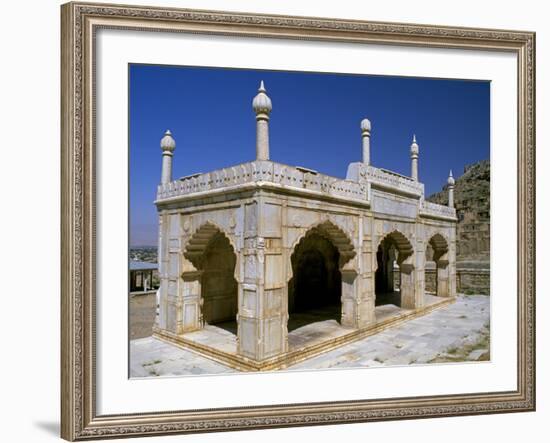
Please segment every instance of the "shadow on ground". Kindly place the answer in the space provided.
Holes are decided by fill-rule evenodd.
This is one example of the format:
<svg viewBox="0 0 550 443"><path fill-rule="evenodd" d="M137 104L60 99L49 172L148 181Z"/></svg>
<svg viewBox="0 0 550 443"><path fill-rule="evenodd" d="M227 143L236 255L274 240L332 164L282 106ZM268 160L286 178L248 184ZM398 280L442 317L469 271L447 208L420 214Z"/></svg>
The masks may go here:
<svg viewBox="0 0 550 443"><path fill-rule="evenodd" d="M41 429L48 434L56 436L60 436L60 423L56 422L39 421L34 423L35 427Z"/></svg>

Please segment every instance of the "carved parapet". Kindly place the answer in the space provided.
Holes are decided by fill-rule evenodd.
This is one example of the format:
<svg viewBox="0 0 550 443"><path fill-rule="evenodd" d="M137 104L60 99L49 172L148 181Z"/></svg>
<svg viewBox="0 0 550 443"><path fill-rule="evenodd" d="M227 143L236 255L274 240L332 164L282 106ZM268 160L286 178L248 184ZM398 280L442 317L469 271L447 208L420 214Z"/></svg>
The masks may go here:
<svg viewBox="0 0 550 443"><path fill-rule="evenodd" d="M373 187L401 194L418 198L424 195L424 185L410 178L394 172L384 169L375 167L361 163L351 163L348 168L347 179L353 181L364 184L368 183Z"/></svg>
<svg viewBox="0 0 550 443"><path fill-rule="evenodd" d="M423 200L420 207L420 215L425 217L438 218L449 220L456 221L456 212L455 208L449 207L445 205L441 205L427 201Z"/></svg>
<svg viewBox="0 0 550 443"><path fill-rule="evenodd" d="M319 173L313 170L301 167L295 167L269 161L254 161L206 173L202 173L184 177L159 186L157 190L157 203L184 196L191 196L210 191L226 189L230 190L247 185L273 185L281 188L306 190L325 195L363 201L367 201L367 187L363 184L348 180L344 180Z"/></svg>

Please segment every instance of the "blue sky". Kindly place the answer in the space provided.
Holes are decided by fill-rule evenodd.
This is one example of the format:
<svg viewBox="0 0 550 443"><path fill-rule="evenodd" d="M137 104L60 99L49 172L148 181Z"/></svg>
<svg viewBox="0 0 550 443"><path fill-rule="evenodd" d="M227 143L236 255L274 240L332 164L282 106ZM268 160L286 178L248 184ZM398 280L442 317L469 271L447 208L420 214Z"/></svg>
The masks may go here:
<svg viewBox="0 0 550 443"><path fill-rule="evenodd" d="M157 231L157 212L153 203L161 174L161 152L159 144L165 130L170 129L176 141L173 168L173 179L198 172L205 172L255 159L255 119L251 104L262 79L273 104L270 122L270 159L277 162L308 167L329 175L345 178L348 163L361 160L361 141L360 122L364 117L371 119L371 165L410 175L409 147L414 133L420 146L419 179L426 185L426 196L438 191L445 183L450 168L456 177L461 175L465 165L490 157L490 82L320 73L287 72L145 65L130 65L129 116L130 150L130 245L156 245Z"/></svg>

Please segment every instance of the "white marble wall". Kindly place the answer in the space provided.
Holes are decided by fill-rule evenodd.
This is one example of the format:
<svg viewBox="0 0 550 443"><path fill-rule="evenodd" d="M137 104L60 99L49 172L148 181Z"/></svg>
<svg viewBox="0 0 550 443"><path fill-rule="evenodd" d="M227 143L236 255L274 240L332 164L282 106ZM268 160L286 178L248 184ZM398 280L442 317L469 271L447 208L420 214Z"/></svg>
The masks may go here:
<svg viewBox="0 0 550 443"><path fill-rule="evenodd" d="M209 183L196 178L197 193L191 192L192 184L163 187L159 194L160 227L159 260L161 277L159 327L177 334L202 328L204 324L202 313L201 279L204 253L212 236L219 232L227 237L235 255L235 278L238 290L238 354L259 361L288 352L288 284L292 276L291 256L301 239L313 230L331 241L340 253L340 270L342 277L342 306L341 325L351 328L363 328L375 323L375 292L374 275L377 267L376 252L381 242L389 235L403 253L400 260L401 274L402 307L412 309L424 306L424 274L426 247L435 234L444 239L448 247L440 262L441 296L456 296L456 252L455 221L449 212L424 206L422 185L371 167L360 184L344 180L345 187L334 180L328 181L322 176L293 168L289 173L285 166L268 162L252 162L255 167L241 170L239 183L249 172L268 180L270 176L280 185L290 178L292 186L266 187L261 183L254 187L232 188L218 188L216 179ZM353 192L354 198L331 200L308 191L323 189L323 182L340 195ZM391 192L391 186L398 186L402 182L408 184L403 192ZM376 177L382 185L365 181L369 174ZM292 179L292 172L301 182L299 186ZM223 174L220 184L229 177L225 170ZM231 177L237 181L238 166ZM208 177L219 177L215 171Z"/></svg>

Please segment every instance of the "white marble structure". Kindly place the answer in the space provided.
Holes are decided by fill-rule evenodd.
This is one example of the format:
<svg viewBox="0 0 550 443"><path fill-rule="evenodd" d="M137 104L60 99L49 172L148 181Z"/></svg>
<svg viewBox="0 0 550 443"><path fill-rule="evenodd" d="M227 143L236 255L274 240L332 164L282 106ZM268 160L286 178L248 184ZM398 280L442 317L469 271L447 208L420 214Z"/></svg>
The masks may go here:
<svg viewBox="0 0 550 443"><path fill-rule="evenodd" d="M456 215L454 208L424 201L424 186L418 178L419 149L415 136L411 148L411 178L370 165L370 121L361 121L362 162L350 163L345 179L332 177L307 168L277 163L269 160L269 118L273 106L262 83L253 103L257 124L256 160L217 170L172 180L171 162L176 144L168 130L161 142L163 153L162 179L156 199L160 222L159 237L160 301L156 331L175 337L182 337L209 324L237 320L237 356L257 363L288 353L288 318L293 312L311 308L323 308L325 301L339 305L339 321L342 327L358 331L376 324L375 305L379 293L393 292L393 269L395 262L400 270L400 304L403 309L420 310L424 305L424 272L427 246L431 245L437 267L437 296L456 297L455 245Z"/></svg>

